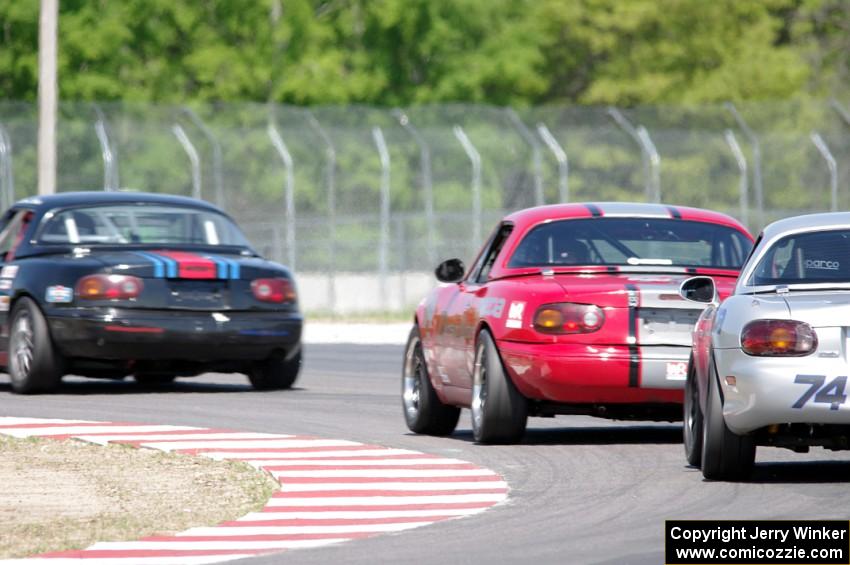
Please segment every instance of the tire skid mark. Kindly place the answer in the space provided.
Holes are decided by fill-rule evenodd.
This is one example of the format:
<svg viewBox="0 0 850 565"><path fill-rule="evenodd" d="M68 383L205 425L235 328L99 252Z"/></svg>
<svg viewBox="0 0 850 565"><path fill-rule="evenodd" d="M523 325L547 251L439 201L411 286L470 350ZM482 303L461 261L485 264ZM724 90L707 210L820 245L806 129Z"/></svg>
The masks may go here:
<svg viewBox="0 0 850 565"><path fill-rule="evenodd" d="M293 549L320 547L387 533L399 532L438 522L475 515L507 500L509 487L499 474L466 461L408 450L300 435L242 432L223 429L116 422L0 417L0 435L80 440L102 445L115 443L224 460L239 460L270 473L281 485L262 510L210 527L195 527L171 536L155 536L133 541L98 542L84 549L46 553L22 559L1 560L0 563L51 565L81 564L94 565L147 565L215 563Z"/></svg>

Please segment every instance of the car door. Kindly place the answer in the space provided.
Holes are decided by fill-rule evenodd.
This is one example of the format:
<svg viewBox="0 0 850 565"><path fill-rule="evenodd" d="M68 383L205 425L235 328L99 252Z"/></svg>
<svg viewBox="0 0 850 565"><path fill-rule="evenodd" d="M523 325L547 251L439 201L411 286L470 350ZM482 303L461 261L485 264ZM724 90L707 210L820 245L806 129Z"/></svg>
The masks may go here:
<svg viewBox="0 0 850 565"><path fill-rule="evenodd" d="M458 296L451 306L449 315L456 325L447 348L451 361L448 367L453 386L471 389L475 350L475 334L479 321L482 302L487 299L489 288L489 274L505 243L513 228L511 223L501 223L494 231L486 246L464 280L459 283Z"/></svg>

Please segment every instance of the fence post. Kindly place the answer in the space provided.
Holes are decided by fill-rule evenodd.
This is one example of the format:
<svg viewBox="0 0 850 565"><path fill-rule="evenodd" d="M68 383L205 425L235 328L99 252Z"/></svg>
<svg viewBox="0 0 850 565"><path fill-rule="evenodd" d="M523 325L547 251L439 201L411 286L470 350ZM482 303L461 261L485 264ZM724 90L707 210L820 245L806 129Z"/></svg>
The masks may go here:
<svg viewBox="0 0 850 565"><path fill-rule="evenodd" d="M737 165L739 169L739 202L741 221L747 227L749 223L749 196L748 173L748 165L744 154L732 130L727 128L724 133L725 140L729 146Z"/></svg>
<svg viewBox="0 0 850 565"><path fill-rule="evenodd" d="M545 203L542 179L542 157L539 143L524 123L512 108L506 108L505 111L509 120L513 125L526 143L531 147L532 153L534 186L535 204L539 206Z"/></svg>
<svg viewBox="0 0 850 565"><path fill-rule="evenodd" d="M388 310L387 292L389 241L390 193L390 157L382 130L375 125L372 129L372 135L379 154L382 172L380 186L380 224L379 247L379 288L382 310Z"/></svg>
<svg viewBox="0 0 850 565"><path fill-rule="evenodd" d="M399 109L395 109L392 114L398 119L399 123L411 136L419 148L420 152L421 182L424 194L425 215L427 227L426 242L429 265L435 265L437 260L436 249L435 220L433 192L431 157L430 147L416 128L411 124L408 116Z"/></svg>
<svg viewBox="0 0 850 565"><path fill-rule="evenodd" d="M838 193L837 164L835 158L826 143L818 132L814 131L809 136L826 163L830 175L831 211L838 211Z"/></svg>
<svg viewBox="0 0 850 565"><path fill-rule="evenodd" d="M0 123L0 201L4 210L11 206L15 202L14 181L12 155L12 145L11 138L4 126Z"/></svg>
<svg viewBox="0 0 850 565"><path fill-rule="evenodd" d="M651 138L647 129L641 124L636 130L639 138L649 158L650 166L652 189L652 201L656 203L661 203L661 198L660 171L661 159L656 147Z"/></svg>
<svg viewBox="0 0 850 565"><path fill-rule="evenodd" d="M735 120L738 126L747 138L752 147L753 155L753 180L758 218L758 225L760 229L764 224L764 198L762 181L761 158L761 150L759 138L746 122L733 103L728 102L723 105L731 114Z"/></svg>
<svg viewBox="0 0 850 565"><path fill-rule="evenodd" d="M832 98L830 102L831 107L837 112L847 126L850 126L850 114L844 106L840 104L837 99Z"/></svg>
<svg viewBox="0 0 850 565"><path fill-rule="evenodd" d="M116 153L113 151L110 138L108 132L108 126L104 115L99 106L95 103L94 108L97 118L95 125L95 131L100 144L104 170L103 191L116 191L120 186Z"/></svg>
<svg viewBox="0 0 850 565"><path fill-rule="evenodd" d="M471 186L472 194L472 221L473 225L472 234L472 245L471 249L475 249L481 242L482 207L481 200L481 160L480 155L460 125L454 125L453 131L457 139L458 139L471 162L472 170Z"/></svg>
<svg viewBox="0 0 850 565"><path fill-rule="evenodd" d="M660 202L660 157L646 129L642 126L636 129L623 114L615 106L610 106L607 111L608 115L631 137L641 150L644 178L646 200L652 202Z"/></svg>
<svg viewBox="0 0 850 565"><path fill-rule="evenodd" d="M285 208L285 237L287 252L287 265L291 270L296 271L296 250L294 184L294 165L292 157L273 120L270 119L266 129L272 144L281 158L285 171L285 184L284 188Z"/></svg>
<svg viewBox="0 0 850 565"><path fill-rule="evenodd" d="M190 160L193 186L192 196L200 200L202 193L200 159L197 151L180 124L175 123L172 127L172 131L180 143Z"/></svg>
<svg viewBox="0 0 850 565"><path fill-rule="evenodd" d="M566 153L555 137L544 123L541 122L536 125L538 133L555 157L558 164L559 180L559 198L562 203L569 202L569 161Z"/></svg>
<svg viewBox="0 0 850 565"><path fill-rule="evenodd" d="M328 207L329 251L328 294L328 307L333 315L335 311L336 303L335 281L336 261L335 245L336 237L336 189L335 185L337 158L335 147L332 141L314 115L308 109L307 114L308 123L317 133L325 145L326 167L327 199Z"/></svg>
<svg viewBox="0 0 850 565"><path fill-rule="evenodd" d="M210 129L189 107L184 106L180 109L208 140L212 147L213 152L212 156L213 162L213 178L215 197L215 204L220 208L224 208L225 204L224 202L222 151L221 144Z"/></svg>

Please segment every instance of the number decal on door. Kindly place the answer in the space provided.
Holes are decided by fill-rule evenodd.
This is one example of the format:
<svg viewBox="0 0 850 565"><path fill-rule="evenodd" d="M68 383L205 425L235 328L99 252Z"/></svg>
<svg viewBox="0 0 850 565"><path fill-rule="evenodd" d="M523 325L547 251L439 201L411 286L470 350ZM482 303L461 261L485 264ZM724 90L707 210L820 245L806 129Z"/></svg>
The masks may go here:
<svg viewBox="0 0 850 565"><path fill-rule="evenodd" d="M792 408L802 409L806 403L812 400L813 403L830 405L830 410L838 410L840 405L844 404L847 399L845 391L847 376L840 376L835 378L825 384L826 377L822 375L796 375L794 383L809 385L809 389L792 405Z"/></svg>

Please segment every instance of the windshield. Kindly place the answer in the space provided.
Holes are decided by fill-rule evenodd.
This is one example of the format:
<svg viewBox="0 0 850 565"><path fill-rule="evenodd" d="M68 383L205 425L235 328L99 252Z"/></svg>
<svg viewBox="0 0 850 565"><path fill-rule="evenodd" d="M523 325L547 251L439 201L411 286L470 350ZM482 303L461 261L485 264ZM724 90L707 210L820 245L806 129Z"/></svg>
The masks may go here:
<svg viewBox="0 0 850 565"><path fill-rule="evenodd" d="M752 245L751 241L742 233L732 228L715 224L674 219L630 218L589 218L556 221L540 225L531 230L519 244L509 262L509 267L546 267L566 265L584 265L708 267L730 269L740 269Z"/></svg>
<svg viewBox="0 0 850 565"><path fill-rule="evenodd" d="M833 230L806 233L789 236L780 239L770 247L759 262L750 279L749 286L829 283L842 282L850 282L850 230Z"/></svg>
<svg viewBox="0 0 850 565"><path fill-rule="evenodd" d="M123 204L117 205L78 207L58 211L43 224L36 239L41 244L85 245L158 244L218 245L248 247L248 242L236 225L224 215L209 210L169 205L152 205Z"/></svg>

